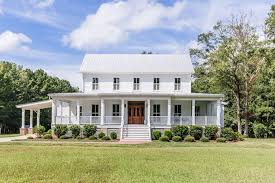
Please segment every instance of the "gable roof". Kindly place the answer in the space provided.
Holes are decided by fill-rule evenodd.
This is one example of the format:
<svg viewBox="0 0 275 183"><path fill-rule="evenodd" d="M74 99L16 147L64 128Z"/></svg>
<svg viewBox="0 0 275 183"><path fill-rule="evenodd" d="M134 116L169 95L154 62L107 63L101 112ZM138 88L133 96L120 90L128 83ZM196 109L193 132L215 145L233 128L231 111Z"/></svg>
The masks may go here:
<svg viewBox="0 0 275 183"><path fill-rule="evenodd" d="M163 74L176 73L180 74L183 73L193 73L193 67L189 55L171 54L111 54L85 54L80 70L81 73L120 73L125 74L130 73L128 74L139 73L159 73Z"/></svg>

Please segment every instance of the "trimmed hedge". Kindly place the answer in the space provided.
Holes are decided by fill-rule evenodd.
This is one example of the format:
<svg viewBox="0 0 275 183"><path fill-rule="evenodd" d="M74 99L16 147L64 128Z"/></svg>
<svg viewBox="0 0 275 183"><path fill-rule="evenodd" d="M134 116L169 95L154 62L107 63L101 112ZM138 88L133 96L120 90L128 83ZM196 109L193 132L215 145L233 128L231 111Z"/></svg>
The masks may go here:
<svg viewBox="0 0 275 183"><path fill-rule="evenodd" d="M58 138L63 135L64 135L68 132L68 128L67 125L57 124L59 125L56 125L54 129L54 133Z"/></svg>
<svg viewBox="0 0 275 183"><path fill-rule="evenodd" d="M165 142L169 142L169 137L167 136L161 136L159 139L160 141Z"/></svg>
<svg viewBox="0 0 275 183"><path fill-rule="evenodd" d="M218 127L216 126L207 126L205 127L204 136L206 137L210 140L215 140L217 137Z"/></svg>
<svg viewBox="0 0 275 183"><path fill-rule="evenodd" d="M253 131L255 135L256 138L266 138L268 135L268 131L269 133L268 129L264 124L258 123L259 124L254 124L253 127Z"/></svg>
<svg viewBox="0 0 275 183"><path fill-rule="evenodd" d="M207 137L203 137L199 140L202 142L209 142L210 141Z"/></svg>
<svg viewBox="0 0 275 183"><path fill-rule="evenodd" d="M183 139L179 136L174 136L173 138L172 136L172 141L177 142L181 142L182 140Z"/></svg>
<svg viewBox="0 0 275 183"><path fill-rule="evenodd" d="M59 139L68 139L70 138L65 135L63 135L59 137L61 138Z"/></svg>
<svg viewBox="0 0 275 183"><path fill-rule="evenodd" d="M81 127L78 125L71 125L73 126L69 126L71 127L69 128L72 133L72 137L75 138L79 136L80 135Z"/></svg>
<svg viewBox="0 0 275 183"><path fill-rule="evenodd" d="M35 126L34 130L35 129L34 131L40 136L42 136L45 132L46 130L44 126L40 125L39 126Z"/></svg>
<svg viewBox="0 0 275 183"><path fill-rule="evenodd" d="M83 134L85 137L89 137L95 135L96 131L97 131L97 127L94 125L87 124L83 126Z"/></svg>
<svg viewBox="0 0 275 183"><path fill-rule="evenodd" d="M190 127L190 135L194 137L196 141L197 140L198 140L202 137L203 133L203 127L201 126L193 125L191 126Z"/></svg>
<svg viewBox="0 0 275 183"><path fill-rule="evenodd" d="M227 141L226 138L220 137L222 138L217 138L216 141L220 143L225 143Z"/></svg>
<svg viewBox="0 0 275 183"><path fill-rule="evenodd" d="M187 136L189 133L189 127L185 125L179 125L175 126L171 128L171 133L172 131L173 136L179 136L183 138Z"/></svg>
<svg viewBox="0 0 275 183"><path fill-rule="evenodd" d="M117 139L117 133L115 132L111 132L110 135L111 139L113 139L113 140Z"/></svg>
<svg viewBox="0 0 275 183"><path fill-rule="evenodd" d="M97 140L97 137L93 135L89 137L89 140Z"/></svg>
<svg viewBox="0 0 275 183"><path fill-rule="evenodd" d="M105 133L104 132L100 132L98 135L98 138L101 139L105 136Z"/></svg>
<svg viewBox="0 0 275 183"><path fill-rule="evenodd" d="M161 136L161 132L158 130L153 130L152 133L152 139L155 140L159 140L159 139Z"/></svg>
<svg viewBox="0 0 275 183"><path fill-rule="evenodd" d="M222 129L221 133L221 137L226 139L228 141L234 141L238 140L238 136L237 135L233 130L232 128L226 128Z"/></svg>
<svg viewBox="0 0 275 183"><path fill-rule="evenodd" d="M52 135L50 134L45 134L43 137L43 139L52 139Z"/></svg>
<svg viewBox="0 0 275 183"><path fill-rule="evenodd" d="M184 140L184 141L189 142L195 142L195 138L193 136L189 135L185 137Z"/></svg>
<svg viewBox="0 0 275 183"><path fill-rule="evenodd" d="M112 139L108 136L105 136L100 139L102 140L104 140L107 141Z"/></svg>
<svg viewBox="0 0 275 183"><path fill-rule="evenodd" d="M171 140L173 136L171 131L169 130L165 130L164 132L164 136L166 136L170 139L168 140Z"/></svg>

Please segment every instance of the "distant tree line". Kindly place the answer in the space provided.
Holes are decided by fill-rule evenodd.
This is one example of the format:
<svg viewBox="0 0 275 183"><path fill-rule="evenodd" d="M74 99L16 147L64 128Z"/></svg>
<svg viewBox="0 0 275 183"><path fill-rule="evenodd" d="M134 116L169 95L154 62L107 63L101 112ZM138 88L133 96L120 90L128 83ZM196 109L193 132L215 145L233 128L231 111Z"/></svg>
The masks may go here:
<svg viewBox="0 0 275 183"><path fill-rule="evenodd" d="M16 64L4 61L0 61L0 126L2 133L13 133L18 132L21 125L21 110L14 107L18 104L33 102L43 100L47 100L48 98L47 93L70 92L75 92L79 90L71 86L71 85L68 81L59 79L59 78L50 76L44 71L41 69L34 71L29 69L25 69L21 66L16 65ZM41 124L48 128L50 127L51 109L47 110L41 110ZM26 120L30 119L29 118L28 113L26 113Z"/></svg>

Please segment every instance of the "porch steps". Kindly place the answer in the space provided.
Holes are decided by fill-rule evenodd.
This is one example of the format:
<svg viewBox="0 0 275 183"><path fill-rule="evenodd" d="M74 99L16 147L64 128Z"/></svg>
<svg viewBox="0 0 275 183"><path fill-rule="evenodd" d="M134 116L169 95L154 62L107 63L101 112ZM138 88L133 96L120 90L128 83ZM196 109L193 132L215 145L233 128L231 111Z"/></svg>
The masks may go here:
<svg viewBox="0 0 275 183"><path fill-rule="evenodd" d="M136 141L151 141L150 137L149 128L147 125L124 125L122 129L122 139L120 140L125 141L133 140Z"/></svg>

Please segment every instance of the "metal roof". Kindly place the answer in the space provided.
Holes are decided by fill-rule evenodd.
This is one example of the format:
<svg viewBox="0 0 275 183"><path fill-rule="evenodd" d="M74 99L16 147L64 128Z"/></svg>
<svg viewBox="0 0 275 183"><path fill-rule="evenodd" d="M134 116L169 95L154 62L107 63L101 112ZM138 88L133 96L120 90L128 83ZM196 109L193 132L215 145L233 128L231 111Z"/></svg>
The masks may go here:
<svg viewBox="0 0 275 183"><path fill-rule="evenodd" d="M156 73L160 74L179 73L193 73L193 68L190 57L189 55L175 54L85 54L80 70L80 72L85 73L129 73L133 74L134 73Z"/></svg>

